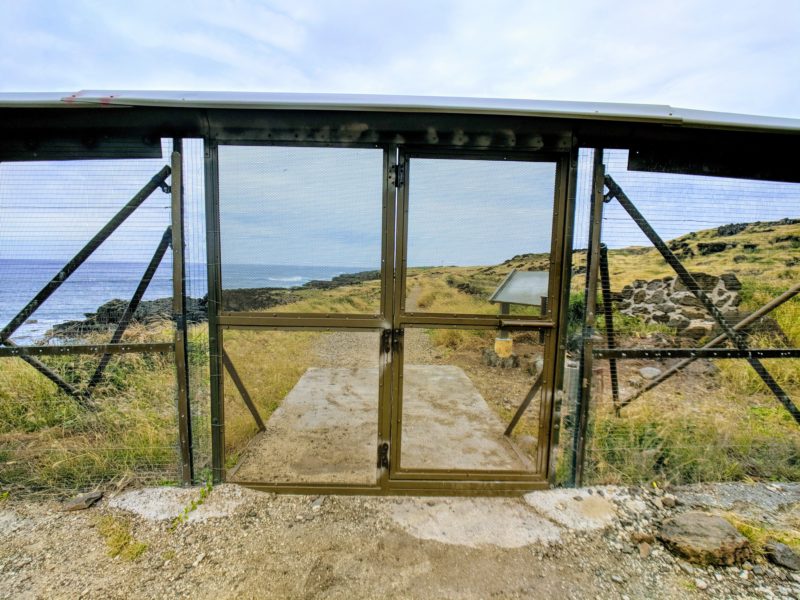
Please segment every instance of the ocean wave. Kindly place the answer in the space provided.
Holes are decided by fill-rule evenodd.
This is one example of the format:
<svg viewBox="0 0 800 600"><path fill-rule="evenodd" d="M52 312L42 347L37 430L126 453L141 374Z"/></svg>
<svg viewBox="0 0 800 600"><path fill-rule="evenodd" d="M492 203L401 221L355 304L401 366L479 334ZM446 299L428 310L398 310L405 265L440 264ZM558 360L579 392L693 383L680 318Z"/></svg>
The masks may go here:
<svg viewBox="0 0 800 600"><path fill-rule="evenodd" d="M289 277L266 277L267 281L282 282L297 282L306 281L310 280L306 277L298 276L291 276Z"/></svg>

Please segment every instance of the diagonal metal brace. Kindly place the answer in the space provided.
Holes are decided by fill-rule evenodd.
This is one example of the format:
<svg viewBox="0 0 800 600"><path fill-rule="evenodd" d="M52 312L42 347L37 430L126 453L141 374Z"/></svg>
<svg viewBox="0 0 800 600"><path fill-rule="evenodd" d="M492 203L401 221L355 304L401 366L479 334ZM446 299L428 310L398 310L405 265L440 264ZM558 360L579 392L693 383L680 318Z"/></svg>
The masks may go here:
<svg viewBox="0 0 800 600"><path fill-rule="evenodd" d="M608 198L615 198L653 244L689 291L698 299L719 325L724 333L734 344L738 349L744 351L748 349L745 339L732 327L728 324L723 315L701 288L693 277L648 222L612 177L606 174L604 180L606 187L609 191ZM746 359L765 384L792 416L800 425L800 412L785 392L758 359L750 357Z"/></svg>
<svg viewBox="0 0 800 600"><path fill-rule="evenodd" d="M222 354L223 364L233 381L241 397L251 414L260 432L265 430L265 425L257 409L227 353L223 349Z"/></svg>
<svg viewBox="0 0 800 600"><path fill-rule="evenodd" d="M141 279L116 328L109 343L114 344L119 343L144 295L171 242L172 228L168 226L157 248ZM91 396L95 388L101 381L112 355L104 352L97 367L87 386L85 393L87 397Z"/></svg>
<svg viewBox="0 0 800 600"><path fill-rule="evenodd" d="M543 370L537 378L523 401L517 410L510 422L504 433L505 436L510 436L524 413L527 409L541 387L543 379Z"/></svg>
<svg viewBox="0 0 800 600"><path fill-rule="evenodd" d="M800 293L800 284L797 284L738 323L733 328L738 331L744 330L757 320L776 309L784 303ZM620 408L623 408L647 392L659 385L697 360L700 356L686 358L669 369L620 404ZM702 349L708 349L713 348L727 339L723 333L704 345Z"/></svg>
<svg viewBox="0 0 800 600"><path fill-rule="evenodd" d="M82 407L86 408L90 408L89 404L78 389L63 380L59 375L38 359L22 352L18 357L27 363L40 373L50 380L60 389L64 392L75 398ZM4 345L10 348L16 348L17 344L10 339L3 342Z"/></svg>
<svg viewBox="0 0 800 600"><path fill-rule="evenodd" d="M43 303L66 281L113 232L168 178L171 172L170 166L165 166L81 249L36 295L0 332L0 342L5 342L30 316Z"/></svg>

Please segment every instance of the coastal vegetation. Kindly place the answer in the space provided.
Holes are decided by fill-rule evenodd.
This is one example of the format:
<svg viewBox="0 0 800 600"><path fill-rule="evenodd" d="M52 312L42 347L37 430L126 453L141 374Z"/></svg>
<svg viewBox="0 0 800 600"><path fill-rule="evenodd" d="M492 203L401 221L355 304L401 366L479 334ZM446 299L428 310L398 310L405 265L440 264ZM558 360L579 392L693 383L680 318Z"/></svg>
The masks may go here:
<svg viewBox="0 0 800 600"><path fill-rule="evenodd" d="M598 361L588 450L587 483L631 483L654 480L682 483L694 481L800 479L800 429L744 360L697 361L691 368L647 393L616 415L610 399L607 365ZM4 492L21 490L48 493L87 488L130 477L153 483L177 481L178 465L174 366L171 354L115 355L94 397L95 410L87 410L18 358L0 361L0 487ZM800 224L795 222L746 224L733 233L716 229L691 233L670 242L691 272L734 273L742 284L740 314L752 312L796 283L800 269ZM265 421L306 370L322 332L224 330L225 347ZM510 270L546 270L549 257L530 253L490 266L417 268L409 269L407 310L454 313L496 313L499 307L486 300ZM264 306L245 308L277 312L348 313L377 312L381 285L376 273L334 285L310 285L287 289L272 288L262 296ZM432 328L424 333L441 360L465 368L502 421L507 423L521 398L515 396L511 405L497 394L497 379L480 382L482 350L492 344L495 332ZM189 327L193 421L198 439L198 470L208 465L208 337L206 323L197 322ZM608 251L612 290L618 292L636 279L651 280L673 274L659 254L652 248L621 248ZM231 468L257 429L230 379L226 377L225 396L227 454ZM760 331L748 337L751 345L763 347L800 347L800 300L796 297L770 315L782 336ZM681 344L667 326L648 324L613 310L619 345L646 347L661 343ZM41 359L68 382L81 388L98 364L96 356L61 356ZM763 362L791 398L800 399L800 360L778 359ZM581 319L584 253L575 252L569 312L572 335ZM131 325L124 339L132 343L171 339L171 324L165 320ZM670 363L619 361L623 396L634 393L643 382L637 372L644 366L668 367ZM571 432L567 418L562 429L558 473L562 479L568 467ZM109 333L95 330L83 335L86 343L106 341ZM537 340L521 338L520 343L534 353ZM521 367L492 377L526 375ZM520 432L532 436L536 429L530 424Z"/></svg>

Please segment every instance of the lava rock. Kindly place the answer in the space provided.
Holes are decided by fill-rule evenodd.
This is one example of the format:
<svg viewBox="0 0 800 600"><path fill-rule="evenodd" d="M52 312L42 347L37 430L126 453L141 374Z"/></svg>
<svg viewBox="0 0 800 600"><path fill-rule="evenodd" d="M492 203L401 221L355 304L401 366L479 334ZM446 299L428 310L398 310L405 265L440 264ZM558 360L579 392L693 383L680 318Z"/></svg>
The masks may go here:
<svg viewBox="0 0 800 600"><path fill-rule="evenodd" d="M789 546L770 538L764 545L764 554L771 562L779 566L795 571L800 571L800 558Z"/></svg>
<svg viewBox="0 0 800 600"><path fill-rule="evenodd" d="M691 562L704 565L734 565L750 559L752 555L749 541L743 536L729 523L720 517L702 512L690 511L669 519L662 524L658 534L659 540L672 552Z"/></svg>

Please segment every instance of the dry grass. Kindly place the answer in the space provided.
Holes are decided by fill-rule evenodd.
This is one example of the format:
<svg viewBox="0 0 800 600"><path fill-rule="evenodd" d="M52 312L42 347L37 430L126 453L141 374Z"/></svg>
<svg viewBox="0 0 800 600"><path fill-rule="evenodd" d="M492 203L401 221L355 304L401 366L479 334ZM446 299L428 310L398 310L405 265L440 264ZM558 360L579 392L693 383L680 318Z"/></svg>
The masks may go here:
<svg viewBox="0 0 800 600"><path fill-rule="evenodd" d="M97 522L96 526L98 532L105 542L107 547L109 556L113 558L119 557L130 561L135 560L141 556L147 550L148 546L146 543L136 540L133 536L131 530L131 525L129 521L120 519L113 516L108 515L100 518Z"/></svg>
<svg viewBox="0 0 800 600"><path fill-rule="evenodd" d="M308 331L225 331L224 344L230 358L265 423L283 399L294 386L310 365L313 342L321 334ZM228 459L228 467L232 467L238 460L240 452L257 431L256 423L237 391L231 378L226 374L224 385L226 455Z"/></svg>
<svg viewBox="0 0 800 600"><path fill-rule="evenodd" d="M18 358L0 361L0 479L5 489L74 490L135 473L156 481L171 481L177 476L177 439L173 359L170 355L118 355L111 360L106 381L97 391L98 409L89 413ZM800 479L800 435L798 427L743 360L717 361L719 372L712 380L664 384L615 417L606 401L594 405L590 474L591 481L628 483L662 478L673 482L746 479ZM224 331L225 346L265 421L310 365L311 350L319 333ZM767 232L754 227L723 240L740 244L737 249L686 260L689 270L717 274L733 270L742 282L742 310L754 310L796 282L797 268L786 269L786 261L799 252L790 242L774 243L775 236L800 233L797 224ZM496 314L499 307L486 302L490 293L512 268L546 270L548 255L525 255L494 266L410 269L408 309L442 313ZM379 311L380 284L376 280L329 290L299 290L299 301L269 310L277 312L374 313ZM429 330L430 339L445 361L463 361L480 390L489 398L499 385L464 357L477 355L493 333L452 329ZM616 290L635 279L651 279L672 273L654 249L611 250L612 286ZM232 464L256 429L252 418L226 375L225 407L227 452ZM97 357L47 357L48 363L68 381L80 385L92 374ZM797 360L772 360L763 362L792 398L800 398L800 365ZM790 346L800 346L800 299L796 298L773 313ZM190 359L199 378L207 371L208 338L202 326L190 331ZM615 315L615 325L622 342L668 330ZM134 327L125 338L132 342L170 339L170 328L166 323L161 327ZM691 246L715 239L713 230L684 237ZM757 249L746 254L747 261L732 262L745 242L759 244ZM496 402L490 403L505 421L513 409ZM755 338L752 343L766 347L778 343L775 339ZM581 288L581 277L575 277L572 289ZM586 257L578 253L577 265ZM207 414L198 417L207 425ZM200 390L202 381L192 382Z"/></svg>

